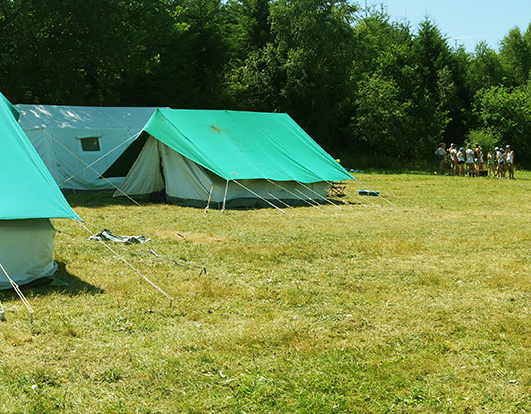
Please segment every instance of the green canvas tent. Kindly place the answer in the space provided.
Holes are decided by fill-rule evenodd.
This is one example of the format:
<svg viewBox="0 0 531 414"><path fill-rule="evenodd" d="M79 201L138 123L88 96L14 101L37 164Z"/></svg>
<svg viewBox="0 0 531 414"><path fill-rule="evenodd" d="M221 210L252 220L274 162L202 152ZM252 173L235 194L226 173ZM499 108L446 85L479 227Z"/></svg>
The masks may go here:
<svg viewBox="0 0 531 414"><path fill-rule="evenodd" d="M126 175L121 188L114 196L126 194L132 197L145 197L164 189L169 202L190 206L201 206L214 205L230 207L262 205L285 203L289 205L301 204L309 200L320 201L326 197L330 182L352 179L350 175L328 154L287 114L213 110L189 110L157 109L138 137L130 146L103 175L107 177Z"/></svg>
<svg viewBox="0 0 531 414"><path fill-rule="evenodd" d="M53 250L55 230L49 218L61 218L80 219L68 204L43 162L17 122L19 113L0 92L0 174L2 178L0 184L0 263L5 270L0 269L0 289L12 288L8 276L19 285L23 285L39 278L50 276L56 271L57 265L53 259Z"/></svg>

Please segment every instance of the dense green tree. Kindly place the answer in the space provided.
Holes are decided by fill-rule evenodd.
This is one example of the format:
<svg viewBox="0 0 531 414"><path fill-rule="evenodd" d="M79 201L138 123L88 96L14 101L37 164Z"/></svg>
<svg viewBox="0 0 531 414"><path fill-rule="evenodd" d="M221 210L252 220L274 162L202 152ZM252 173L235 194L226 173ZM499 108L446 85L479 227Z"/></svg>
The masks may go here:
<svg viewBox="0 0 531 414"><path fill-rule="evenodd" d="M326 0L279 0L271 5L271 42L261 49L251 53L247 59L238 67L234 68L229 79L228 87L240 107L262 110L287 112L304 128L321 143L332 146L339 122L345 115L343 111L349 95L349 70L353 48L351 23L356 9L347 2L334 2Z"/></svg>
<svg viewBox="0 0 531 414"><path fill-rule="evenodd" d="M418 114L422 119L433 119L426 127L426 132L431 138L434 146L441 138L447 142L463 142L467 133L467 124L470 120L471 114L471 105L473 94L466 75L470 62L470 57L463 48L451 49L446 38L442 36L439 30L432 22L426 20L420 24L419 30L413 42L413 48L421 80L421 88L427 93L425 110Z"/></svg>
<svg viewBox="0 0 531 414"><path fill-rule="evenodd" d="M531 135L531 88L525 86L513 89L502 86L485 89L478 93L476 101L476 109L481 120L483 128L494 133L500 140L499 145L512 145L518 155L518 164L523 165L530 166L531 154L531 143L530 139Z"/></svg>
<svg viewBox="0 0 531 414"><path fill-rule="evenodd" d="M356 104L351 123L353 139L361 145L365 143L380 154L405 159L419 159L433 153L433 148L443 137L446 128L451 119L448 114L452 108L457 106L458 92L454 74L448 65L457 66L455 62L451 62L451 51L435 26L428 21L422 22L418 35L413 35L407 25L392 23L386 13L376 12L362 19L356 27L356 37L363 46L357 49L353 72L357 74ZM363 68L367 68L368 72L363 72Z"/></svg>
<svg viewBox="0 0 531 414"><path fill-rule="evenodd" d="M235 38L237 43L237 54L238 58L245 59L249 53L262 49L272 40L271 34L270 15L270 4L269 0L231 0L228 4L228 10L232 19L232 34Z"/></svg>
<svg viewBox="0 0 531 414"><path fill-rule="evenodd" d="M423 100L422 91L418 90L419 80L412 52L412 37L409 26L393 23L385 13L373 10L357 23L355 36L357 46L351 72L351 77L357 81L353 95L354 107L350 122L352 146L358 154L373 151L381 155L400 158L415 157L419 149L419 138L425 136L417 131L417 122L412 118L416 107Z"/></svg>
<svg viewBox="0 0 531 414"><path fill-rule="evenodd" d="M228 18L225 5L219 0L185 0L171 3L174 26L164 34L160 42L155 64L147 76L137 81L145 85L145 93L143 99L145 104L159 106L165 105L175 108L217 108L222 106L222 82L224 69L231 56L231 38L228 33Z"/></svg>
<svg viewBox="0 0 531 414"><path fill-rule="evenodd" d="M3 87L9 89L10 82L18 87L12 94L18 102L61 103L93 105L112 105L121 102L119 91L125 75L132 71L145 70L151 59L151 33L156 32L161 22L161 3L153 1L146 3L138 1L110 0L33 0L14 2L14 9L9 18L13 39L10 54L17 58L0 62L0 66L10 74L10 80Z"/></svg>
<svg viewBox="0 0 531 414"><path fill-rule="evenodd" d="M403 94L396 81L391 78L385 78L376 73L360 83L355 115L352 120L351 125L356 144L351 149L356 151L360 154L366 154L373 151L381 155L404 158L410 156L414 158L418 147L411 116L414 103L408 99L402 99Z"/></svg>
<svg viewBox="0 0 531 414"><path fill-rule="evenodd" d="M472 93L476 93L483 88L488 88L503 85L507 83L507 72L500 57L495 50L491 48L484 42L480 42L476 46L468 67L467 72L468 83Z"/></svg>
<svg viewBox="0 0 531 414"><path fill-rule="evenodd" d="M530 35L524 36L519 28L515 27L508 33L501 42L500 52L500 56L503 62L506 66L510 77L510 84L508 85L516 86L525 84L529 78L529 73L531 69L531 43L528 42Z"/></svg>

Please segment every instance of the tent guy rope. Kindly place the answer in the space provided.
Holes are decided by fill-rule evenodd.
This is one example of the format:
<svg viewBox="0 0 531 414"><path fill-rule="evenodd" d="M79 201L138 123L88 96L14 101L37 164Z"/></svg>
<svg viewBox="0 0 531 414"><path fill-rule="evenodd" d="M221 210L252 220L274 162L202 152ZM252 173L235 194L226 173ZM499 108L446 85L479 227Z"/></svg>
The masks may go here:
<svg viewBox="0 0 531 414"><path fill-rule="evenodd" d="M313 193L318 196L318 197L340 209L341 209L341 207L324 197L307 186L302 183L298 181L296 182L309 191Z"/></svg>
<svg viewBox="0 0 531 414"><path fill-rule="evenodd" d="M276 209L280 211L285 214L286 212L281 209L266 199L262 197L255 192L245 186L236 180L231 180L254 195L258 197Z"/></svg>
<svg viewBox="0 0 531 414"><path fill-rule="evenodd" d="M2 264L0 262L0 268L5 275L8 279L11 285L28 310L30 315L30 323L33 323L33 318L34 312L31 306L26 298L21 291L18 285L9 275ZM4 310L2 305L2 320L4 316L4 314L3 316Z"/></svg>
<svg viewBox="0 0 531 414"><path fill-rule="evenodd" d="M309 201L310 199L308 196L303 193L299 191L299 193L303 194L305 197L301 197L298 195L289 190L289 189L285 188L274 181L267 179L268 182L278 187L302 201L309 205L309 206L314 207L325 213L326 211L320 208L318 204L314 204Z"/></svg>
<svg viewBox="0 0 531 414"><path fill-rule="evenodd" d="M148 252L161 260L166 262L170 262L178 266L187 268L192 269L199 269L200 271L199 276L207 274L207 270L206 266L202 265L186 263L186 264L178 262L177 260L165 258L164 255L157 253L153 250L149 248ZM71 237L78 238L84 241L89 240L85 237L60 230L55 229L58 233L67 235ZM185 236L175 231L175 234L185 240ZM89 225L95 228L97 227L89 223L85 222L85 224ZM125 247L119 246L125 251ZM89 233L94 234L90 230ZM94 240L97 241L102 241L100 240ZM143 256L146 257L146 255Z"/></svg>
<svg viewBox="0 0 531 414"><path fill-rule="evenodd" d="M134 134L100 157L94 161L92 163L88 164L72 152L66 148L67 150L79 160L80 160L86 164L85 168L79 171L62 182L60 185L61 186L69 181L73 178L82 173L89 168L99 174L99 172L93 169L92 166L99 161L103 159L116 150L130 141L138 135ZM110 181L104 177L99 176L104 179L110 183Z"/></svg>
<svg viewBox="0 0 531 414"><path fill-rule="evenodd" d="M90 164L87 163L82 159L65 146L46 131L39 126L24 113L21 114L37 128L40 130L51 139L63 148L82 163L86 166L83 170L75 174L63 182L62 185L68 181L80 172L84 171L88 168L97 174L103 179L126 197L136 205L141 206L138 202L132 198L121 189L105 177L102 176L100 172L91 167L92 165L99 160L99 159ZM110 151L102 157L100 159L112 152L125 143L135 138L139 134L135 134Z"/></svg>
<svg viewBox="0 0 531 414"><path fill-rule="evenodd" d="M366 188L366 189L371 190L369 187L357 179L358 178L353 177L356 182L357 182ZM395 207L397 206L391 202L384 197L379 194L378 193L378 197L380 197L385 201Z"/></svg>
<svg viewBox="0 0 531 414"><path fill-rule="evenodd" d="M54 193L58 195L61 194L58 186L56 191L56 184L54 181L53 183L48 179L47 174L45 174L43 170L40 166L39 162L36 161L34 156L33 155L32 151L30 151L28 146L25 140L21 139L21 141L26 149L28 154L31 158L32 159L34 164L42 174L42 176L47 182ZM70 207L67 202L62 198L64 197L59 197L60 200L62 204L69 208L71 208Z"/></svg>
<svg viewBox="0 0 531 414"><path fill-rule="evenodd" d="M167 293L150 280L138 270L124 258L120 255L106 243L103 240L98 242L102 244L114 254L118 258L128 266L142 278L153 287L167 298L170 300L170 306L174 299ZM93 236L96 235L90 231L82 222L78 222L82 227Z"/></svg>
<svg viewBox="0 0 531 414"><path fill-rule="evenodd" d="M351 194L347 192L344 192L344 194L352 199L357 203L364 206L364 207L368 208L368 206L363 202L355 197ZM325 181L331 186L332 186L334 185L335 184L329 181ZM343 201L345 205L347 203Z"/></svg>

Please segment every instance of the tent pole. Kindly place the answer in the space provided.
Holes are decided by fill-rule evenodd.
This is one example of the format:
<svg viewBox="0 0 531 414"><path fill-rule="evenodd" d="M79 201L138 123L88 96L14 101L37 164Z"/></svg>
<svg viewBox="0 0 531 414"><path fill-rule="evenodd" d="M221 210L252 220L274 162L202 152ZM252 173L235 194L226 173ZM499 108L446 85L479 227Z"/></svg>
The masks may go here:
<svg viewBox="0 0 531 414"><path fill-rule="evenodd" d="M225 210L226 204L226 199L228 190L229 180L226 180L226 184L224 196L222 208L222 212L226 211Z"/></svg>
<svg viewBox="0 0 531 414"><path fill-rule="evenodd" d="M213 190L213 186L214 186L212 183L210 190L209 196L206 208L205 207L205 212L208 212L211 199Z"/></svg>

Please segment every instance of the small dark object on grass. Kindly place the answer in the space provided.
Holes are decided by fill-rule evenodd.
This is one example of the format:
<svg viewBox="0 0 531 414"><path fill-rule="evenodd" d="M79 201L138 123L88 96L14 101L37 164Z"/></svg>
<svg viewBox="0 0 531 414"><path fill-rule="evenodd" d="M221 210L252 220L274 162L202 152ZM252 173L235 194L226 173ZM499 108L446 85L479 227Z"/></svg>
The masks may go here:
<svg viewBox="0 0 531 414"><path fill-rule="evenodd" d="M378 191L362 190L358 190L359 195L377 196L378 196L380 192Z"/></svg>

